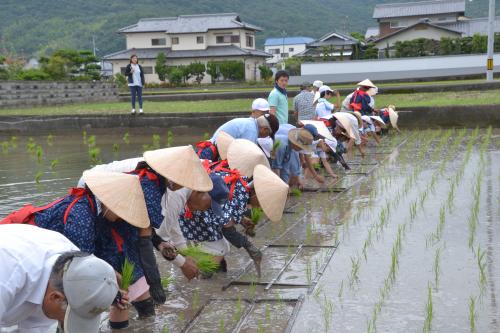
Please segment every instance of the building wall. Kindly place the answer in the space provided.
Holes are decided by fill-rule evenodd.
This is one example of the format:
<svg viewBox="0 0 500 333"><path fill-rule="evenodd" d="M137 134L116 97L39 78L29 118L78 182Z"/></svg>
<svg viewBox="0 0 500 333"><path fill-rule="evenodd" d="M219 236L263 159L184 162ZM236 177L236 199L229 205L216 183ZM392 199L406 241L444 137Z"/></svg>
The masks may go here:
<svg viewBox="0 0 500 333"><path fill-rule="evenodd" d="M281 45L265 46L265 52L267 52L273 54L273 58L268 59L266 62L269 64L273 64L277 63L282 60L281 53L288 53L288 57L291 57L299 53L303 52L306 48L306 44L285 44L284 47ZM274 50L279 50L278 54L274 53L277 52ZM293 51L289 51L292 47Z"/></svg>
<svg viewBox="0 0 500 333"><path fill-rule="evenodd" d="M418 23L421 19L429 19L431 23L443 23L456 22L458 18L458 14L438 14L436 15L413 16L411 17L397 17L385 19L380 19L379 22L380 36L384 36L399 30L402 28Z"/></svg>
<svg viewBox="0 0 500 333"><path fill-rule="evenodd" d="M203 33L199 33L195 34L170 34L168 35L170 39L175 37L179 39L179 44L172 44L171 46L173 51L180 50L201 50L206 49L207 45L207 34ZM197 42L197 37L203 37L203 43L199 44Z"/></svg>
<svg viewBox="0 0 500 333"><path fill-rule="evenodd" d="M132 33L126 34L126 49L137 48L164 48L171 47L171 42L169 37L166 33L160 32L153 32L155 33L149 32L151 33ZM166 45L153 46L151 40L155 38L166 38Z"/></svg>
<svg viewBox="0 0 500 333"><path fill-rule="evenodd" d="M248 30L242 29L228 29L224 30L211 30L207 32L207 40L209 46L220 46L235 45L242 48L251 49L255 49L255 36L254 32ZM227 35L239 35L240 39L238 43L216 43L216 37L222 35ZM253 47L247 47L245 37L247 33L252 35L254 39Z"/></svg>
<svg viewBox="0 0 500 333"><path fill-rule="evenodd" d="M406 41L415 39L420 38L439 40L443 37L454 37L452 38L460 37L460 34L455 33L432 27L425 25L418 25L413 28L409 30L405 31L393 36L387 38L379 42L376 42L375 45L378 49L384 49L388 47L392 47L398 41Z"/></svg>
<svg viewBox="0 0 500 333"><path fill-rule="evenodd" d="M168 59L168 65L173 66L188 65L194 62L200 62L206 64L210 61L218 61L231 60L244 61L245 65L245 80L250 81L260 80L260 73L259 66L265 64L265 58L257 57L244 58L242 57L215 57L213 58L196 58L174 59ZM161 83L154 69L156 59L141 59L141 65L146 72L150 67L153 73L149 74L145 74L145 79L147 83ZM113 75L120 73L122 73L122 69L128 65L129 61L127 60L112 60L113 70ZM211 83L211 79L210 75L206 74L202 82L203 83ZM192 83L194 80L191 80Z"/></svg>

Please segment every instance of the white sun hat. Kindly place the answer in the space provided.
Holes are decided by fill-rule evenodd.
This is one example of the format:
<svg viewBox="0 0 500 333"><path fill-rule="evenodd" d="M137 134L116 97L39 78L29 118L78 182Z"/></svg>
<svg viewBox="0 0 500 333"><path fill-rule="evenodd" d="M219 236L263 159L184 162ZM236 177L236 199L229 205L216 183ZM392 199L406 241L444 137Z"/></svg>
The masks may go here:
<svg viewBox="0 0 500 333"><path fill-rule="evenodd" d="M332 90L329 86L326 85L324 85L320 87L318 91L321 95L322 92L326 92L328 91L333 92L333 88Z"/></svg>
<svg viewBox="0 0 500 333"><path fill-rule="evenodd" d="M91 171L84 171L83 177L84 181L99 201L103 204L112 212L128 223L139 228L147 228L150 224L150 222L142 189L138 175L127 174L118 172L98 171Z"/></svg>
<svg viewBox="0 0 500 333"><path fill-rule="evenodd" d="M308 124L312 125L317 129L319 134L325 138L331 141L336 141L329 129L328 129L323 121L305 120L300 121L305 125L309 125Z"/></svg>
<svg viewBox="0 0 500 333"><path fill-rule="evenodd" d="M265 137L267 138L258 138L257 140L258 144L263 151L267 158L270 158L271 154L271 152L273 149L273 140L269 137Z"/></svg>
<svg viewBox="0 0 500 333"><path fill-rule="evenodd" d="M366 79L362 81L358 83L357 82L357 86L362 86L376 88L376 86L370 81L372 80Z"/></svg>
<svg viewBox="0 0 500 333"><path fill-rule="evenodd" d="M269 169L270 167L268 160L263 151L254 143L248 140L244 139L235 139L229 147L227 155L228 162L230 169L236 169L240 171L241 175L248 177L252 177L256 165L262 165Z"/></svg>
<svg viewBox="0 0 500 333"><path fill-rule="evenodd" d="M101 318L101 313L108 310L118 293L118 286L114 270L109 264L93 255L89 255L82 257L75 257L65 266L63 276L63 283L64 293L68 303L65 314L64 321L64 332L71 333L96 333L99 329Z"/></svg>
<svg viewBox="0 0 500 333"><path fill-rule="evenodd" d="M254 186L257 198L261 207L265 214L271 221L276 222L281 220L288 195L289 186L278 176L270 169L262 165L256 165L253 172L254 176L253 186Z"/></svg>
<svg viewBox="0 0 500 333"><path fill-rule="evenodd" d="M148 165L162 176L177 184L190 189L201 192L208 192L212 190L213 186L212 182L201 162L191 145L174 147L145 152L143 156Z"/></svg>
<svg viewBox="0 0 500 333"><path fill-rule="evenodd" d="M323 82L319 80L315 80L312 85L313 86L317 88L321 88L319 87L323 86Z"/></svg>
<svg viewBox="0 0 500 333"><path fill-rule="evenodd" d="M227 152L230 145L234 140L232 136L227 133L223 131L220 131L217 136L216 143L217 148L220 158L223 160L227 159Z"/></svg>
<svg viewBox="0 0 500 333"><path fill-rule="evenodd" d="M349 137L353 139L356 139L356 136L352 128L351 122L348 117L346 113L342 112L337 112L333 114L333 118L334 117L339 121L341 125L345 130Z"/></svg>

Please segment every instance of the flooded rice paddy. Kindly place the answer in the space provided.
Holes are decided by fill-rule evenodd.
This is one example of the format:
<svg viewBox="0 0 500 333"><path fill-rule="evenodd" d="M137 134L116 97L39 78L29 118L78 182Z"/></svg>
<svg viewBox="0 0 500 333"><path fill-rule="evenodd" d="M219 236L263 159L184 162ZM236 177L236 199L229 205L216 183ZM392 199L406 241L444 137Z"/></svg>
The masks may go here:
<svg viewBox="0 0 500 333"><path fill-rule="evenodd" d="M232 248L228 261L228 273L218 273L212 279L187 282L178 270L158 256L162 276L170 278L168 301L157 309L156 319L138 321L133 313L130 327L122 332L500 332L500 311L497 299L500 291L500 130L439 129L420 131L404 131L399 135L386 136L379 147L369 146L366 159L355 158L351 163L352 170L346 173L340 168L333 168L341 177L338 181L327 177L328 185L323 189L310 188L299 197L290 197L282 223L260 222L253 240L264 252L262 276L258 278L245 251ZM174 129L172 133L145 133L113 129L113 133L89 130L84 137L81 132L58 132L29 136L0 135L3 142L0 164L0 217L27 203L43 204L65 194L68 188L75 185L84 170L92 164L138 156L145 149L196 142L213 129ZM110 331L103 316L102 331Z"/></svg>

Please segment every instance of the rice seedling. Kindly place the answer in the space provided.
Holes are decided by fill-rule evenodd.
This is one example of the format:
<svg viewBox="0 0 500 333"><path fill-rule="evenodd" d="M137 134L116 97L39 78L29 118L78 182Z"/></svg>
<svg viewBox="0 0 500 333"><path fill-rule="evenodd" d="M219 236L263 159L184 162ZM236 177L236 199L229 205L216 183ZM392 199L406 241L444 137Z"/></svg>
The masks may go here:
<svg viewBox="0 0 500 333"><path fill-rule="evenodd" d="M162 333L169 333L169 331L168 326L165 325L162 330Z"/></svg>
<svg viewBox="0 0 500 333"><path fill-rule="evenodd" d="M126 132L123 137L122 139L123 141L126 145L130 144L130 136L129 132Z"/></svg>
<svg viewBox="0 0 500 333"><path fill-rule="evenodd" d="M192 309L196 311L197 310L198 310L200 303L199 294L199 290L197 289L195 289L193 293L192 305Z"/></svg>
<svg viewBox="0 0 500 333"><path fill-rule="evenodd" d="M37 145L35 141L31 136L29 139L28 137L28 141L26 145L26 149L28 153L33 154L35 151Z"/></svg>
<svg viewBox="0 0 500 333"><path fill-rule="evenodd" d="M44 152L42 147L39 145L37 145L35 151L36 157L37 159L37 163L40 164L42 163L43 159Z"/></svg>
<svg viewBox="0 0 500 333"><path fill-rule="evenodd" d="M144 144L143 146L143 150L155 150L160 149L161 143L161 139L160 135L156 134L153 134L152 137L152 143L150 144Z"/></svg>
<svg viewBox="0 0 500 333"><path fill-rule="evenodd" d="M309 258L306 265L306 274L307 284L311 284L312 280L312 266Z"/></svg>
<svg viewBox="0 0 500 333"><path fill-rule="evenodd" d="M174 279L173 275L169 275L161 278L161 283L163 288L166 289L175 281L175 277Z"/></svg>
<svg viewBox="0 0 500 333"><path fill-rule="evenodd" d="M53 159L55 160L52 160L50 165L50 169L53 170L59 165L59 160L57 159Z"/></svg>
<svg viewBox="0 0 500 333"><path fill-rule="evenodd" d="M2 144L2 152L6 154L7 153L9 152L9 147L10 145L8 141L3 141Z"/></svg>
<svg viewBox="0 0 500 333"><path fill-rule="evenodd" d="M86 146L87 142L87 132L84 130L82 133L83 144L85 144Z"/></svg>
<svg viewBox="0 0 500 333"><path fill-rule="evenodd" d="M415 201L410 204L410 216L411 220L414 220L417 214L417 201Z"/></svg>
<svg viewBox="0 0 500 333"><path fill-rule="evenodd" d="M315 289L313 293L313 298L314 296L315 300L319 302L320 298L320 297L324 291L323 289L323 285L318 285Z"/></svg>
<svg viewBox="0 0 500 333"><path fill-rule="evenodd" d="M308 223L306 226L306 243L310 243L312 240L313 235L312 231L312 227L311 223Z"/></svg>
<svg viewBox="0 0 500 333"><path fill-rule="evenodd" d="M430 284L428 286L428 297L426 305L426 313L423 330L426 333L431 331L432 327L433 313L433 309L432 292Z"/></svg>
<svg viewBox="0 0 500 333"><path fill-rule="evenodd" d="M267 305L266 303L265 310L265 318L267 323L271 323L271 310L268 303Z"/></svg>
<svg viewBox="0 0 500 333"><path fill-rule="evenodd" d="M223 333L225 332L225 328L224 319L222 318L220 318L219 323L219 333Z"/></svg>
<svg viewBox="0 0 500 333"><path fill-rule="evenodd" d="M188 247L179 251L180 254L187 257L191 257L196 263L200 272L207 274L211 274L215 272L219 268L219 264L214 258L211 254L205 252L198 246L188 246Z"/></svg>
<svg viewBox="0 0 500 333"><path fill-rule="evenodd" d="M233 320L237 322L241 319L242 311L241 300L241 296L238 296L238 298L235 307L235 312L233 315Z"/></svg>
<svg viewBox="0 0 500 333"><path fill-rule="evenodd" d="M48 146L52 146L54 142L54 136L51 134L50 133L47 137L47 142Z"/></svg>
<svg viewBox="0 0 500 333"><path fill-rule="evenodd" d="M207 132L205 132L203 136L203 141L208 141L210 138L210 134Z"/></svg>
<svg viewBox="0 0 500 333"><path fill-rule="evenodd" d="M359 275L360 261L359 256L355 256L357 257L351 257L351 266L350 283L351 287L352 287L354 283L359 281L359 278L358 273Z"/></svg>
<svg viewBox="0 0 500 333"><path fill-rule="evenodd" d="M440 268L441 248L437 248L435 253L433 266L434 278L435 288L438 289L439 287L439 277L441 269Z"/></svg>
<svg viewBox="0 0 500 333"><path fill-rule="evenodd" d="M96 165L101 163L100 155L101 153L101 149L98 147L93 147L89 149L89 157L91 161L91 164Z"/></svg>
<svg viewBox="0 0 500 333"><path fill-rule="evenodd" d="M37 171L37 173L35 175L34 179L37 184L39 184L42 176L43 176L43 172L41 171Z"/></svg>
<svg viewBox="0 0 500 333"><path fill-rule="evenodd" d="M261 320L259 318L258 322L257 333L264 333L264 328L263 328Z"/></svg>
<svg viewBox="0 0 500 333"><path fill-rule="evenodd" d="M476 255L477 263L479 271L479 285L482 292L485 290L487 283L487 265L485 256L486 252L485 250L481 252L481 247L479 246L478 245Z"/></svg>
<svg viewBox="0 0 500 333"><path fill-rule="evenodd" d="M390 276L392 282L394 282L396 278L396 274L399 263L398 260L398 252L396 246L393 246L392 250L391 251L391 257Z"/></svg>
<svg viewBox="0 0 500 333"><path fill-rule="evenodd" d="M18 144L18 140L16 136L11 136L10 140L10 144L13 149L17 149Z"/></svg>
<svg viewBox="0 0 500 333"><path fill-rule="evenodd" d="M87 138L87 144L89 148L89 149L93 147L95 147L96 143L96 136L94 135L92 135Z"/></svg>
<svg viewBox="0 0 500 333"><path fill-rule="evenodd" d="M476 302L476 298L472 296L470 296L469 301L469 322L470 332L473 333L476 331L475 329L476 315L477 317L475 306Z"/></svg>
<svg viewBox="0 0 500 333"><path fill-rule="evenodd" d="M177 317L179 321L179 322L183 323L185 320L185 314L182 310L182 312L179 312L177 316Z"/></svg>
<svg viewBox="0 0 500 333"><path fill-rule="evenodd" d="M326 296L325 295L324 302L322 309L323 319L324 323L325 331L328 331L331 326L332 319L334 307L333 301L330 300L326 298Z"/></svg>
<svg viewBox="0 0 500 333"><path fill-rule="evenodd" d="M248 294L250 299L253 299L255 297L256 293L256 284L252 281L249 285L248 290Z"/></svg>
<svg viewBox="0 0 500 333"><path fill-rule="evenodd" d="M174 139L173 132L169 130L167 133L167 137L166 146L168 147L172 147L174 143Z"/></svg>
<svg viewBox="0 0 500 333"><path fill-rule="evenodd" d="M338 298L342 298L344 289L344 280L342 280L341 283L338 294Z"/></svg>
<svg viewBox="0 0 500 333"><path fill-rule="evenodd" d="M118 153L120 149L120 145L118 143L114 143L112 147L113 154L114 153Z"/></svg>
<svg viewBox="0 0 500 333"><path fill-rule="evenodd" d="M133 274L135 266L134 264L129 261L127 257L125 257L122 267L121 273L120 288L120 289L124 290L128 290L133 278Z"/></svg>
<svg viewBox="0 0 500 333"><path fill-rule="evenodd" d="M292 190L291 188L290 195L293 196L300 198L302 196L302 192L301 190L297 188L293 188Z"/></svg>

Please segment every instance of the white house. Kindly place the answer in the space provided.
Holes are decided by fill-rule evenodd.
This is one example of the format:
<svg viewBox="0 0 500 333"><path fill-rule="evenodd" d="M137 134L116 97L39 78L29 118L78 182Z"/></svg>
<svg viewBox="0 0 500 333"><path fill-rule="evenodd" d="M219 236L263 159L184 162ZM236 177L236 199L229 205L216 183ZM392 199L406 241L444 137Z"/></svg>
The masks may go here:
<svg viewBox="0 0 500 333"><path fill-rule="evenodd" d="M266 62L271 65L278 63L282 60L296 55L305 51L306 49L306 45L314 41L314 39L309 37L283 37L281 38L270 38L266 39L264 46L264 51L272 55L272 58L268 59Z"/></svg>
<svg viewBox="0 0 500 333"><path fill-rule="evenodd" d="M255 48L255 34L263 29L242 21L236 13L223 13L221 14L183 15L176 17L140 19L136 24L121 29L117 32L126 37L126 49L103 57L105 61L112 63L113 67L113 74L123 73L132 53L137 55L145 73L146 82L160 82L154 68L157 55L162 52L166 55L167 66L187 65L194 62L200 62L205 64L210 61L236 60L244 63L246 80L260 80L259 66L265 64L265 60L272 55ZM211 77L207 74L201 83L211 83Z"/></svg>

